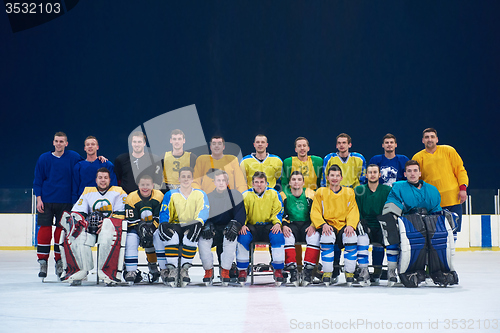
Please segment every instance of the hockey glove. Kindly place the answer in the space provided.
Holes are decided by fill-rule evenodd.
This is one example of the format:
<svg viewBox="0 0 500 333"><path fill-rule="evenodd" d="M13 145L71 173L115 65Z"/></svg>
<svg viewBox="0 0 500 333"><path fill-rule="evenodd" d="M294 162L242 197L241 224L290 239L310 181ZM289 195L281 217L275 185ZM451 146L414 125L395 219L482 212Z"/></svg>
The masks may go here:
<svg viewBox="0 0 500 333"><path fill-rule="evenodd" d="M153 247L153 235L156 228L152 222L148 222L142 221L137 225L137 232L140 239L140 246L144 248L149 248Z"/></svg>
<svg viewBox="0 0 500 333"><path fill-rule="evenodd" d="M187 239L191 241L192 242L197 242L200 234L200 232L203 226L202 223L196 220L194 220L189 223L195 222L187 227L187 233L186 235Z"/></svg>
<svg viewBox="0 0 500 333"><path fill-rule="evenodd" d="M88 216L87 220L89 224L88 223L88 228L87 232L94 235L97 233L100 224L104 218L102 212L98 211L94 211Z"/></svg>
<svg viewBox="0 0 500 333"><path fill-rule="evenodd" d="M158 230L159 230L159 236L162 241L170 241L174 234L174 230L170 228L170 227L169 223L160 223Z"/></svg>
<svg viewBox="0 0 500 333"><path fill-rule="evenodd" d="M215 233L214 227L212 223L206 223L203 227L201 233L200 232L201 237L202 237L207 240L211 239L214 237Z"/></svg>
<svg viewBox="0 0 500 333"><path fill-rule="evenodd" d="M231 220L224 229L223 233L228 241L233 241L236 239L241 228L242 227L240 223L235 220Z"/></svg>

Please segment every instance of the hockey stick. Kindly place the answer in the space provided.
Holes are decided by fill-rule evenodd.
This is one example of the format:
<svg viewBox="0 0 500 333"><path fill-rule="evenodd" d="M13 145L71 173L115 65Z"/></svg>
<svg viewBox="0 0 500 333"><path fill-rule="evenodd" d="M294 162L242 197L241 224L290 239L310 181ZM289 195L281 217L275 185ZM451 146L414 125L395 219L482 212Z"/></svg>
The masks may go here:
<svg viewBox="0 0 500 333"><path fill-rule="evenodd" d="M99 267L99 242L97 245L97 250L96 267L96 284L99 285L99 273L98 275Z"/></svg>

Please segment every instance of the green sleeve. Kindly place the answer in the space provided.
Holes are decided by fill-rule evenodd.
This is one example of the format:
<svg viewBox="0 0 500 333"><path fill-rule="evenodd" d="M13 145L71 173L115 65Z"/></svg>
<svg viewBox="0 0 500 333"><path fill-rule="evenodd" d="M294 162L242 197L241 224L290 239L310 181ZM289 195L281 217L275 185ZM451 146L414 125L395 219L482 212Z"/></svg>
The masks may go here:
<svg viewBox="0 0 500 333"><path fill-rule="evenodd" d="M317 176L317 188L320 188L321 184L321 180L323 172L323 160L321 157L315 156L311 156L311 159L313 164L314 170Z"/></svg>
<svg viewBox="0 0 500 333"><path fill-rule="evenodd" d="M288 158L286 158L283 163L283 169L281 175L281 183L282 189L283 189L288 187L290 175L292 167L292 158L290 157Z"/></svg>

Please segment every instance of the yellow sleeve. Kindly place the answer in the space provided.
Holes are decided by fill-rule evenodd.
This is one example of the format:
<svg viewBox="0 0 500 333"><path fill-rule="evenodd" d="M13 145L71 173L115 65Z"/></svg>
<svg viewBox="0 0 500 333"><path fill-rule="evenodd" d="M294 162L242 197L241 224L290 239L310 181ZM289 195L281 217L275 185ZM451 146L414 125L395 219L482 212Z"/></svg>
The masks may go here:
<svg viewBox="0 0 500 333"><path fill-rule="evenodd" d="M457 150L453 149L453 153L451 154L450 158L452 165L453 171L458 181L458 185L466 185L468 188L469 180L468 175L464 167L463 162L463 161L460 156L456 151Z"/></svg>
<svg viewBox="0 0 500 333"><path fill-rule="evenodd" d="M235 189L241 193L242 193L248 189L247 185L247 181L244 174L241 169L237 159L236 156L232 162L231 161L232 165L231 167L232 167L234 174L234 189Z"/></svg>
<svg viewBox="0 0 500 333"><path fill-rule="evenodd" d="M203 162L204 157L203 155L199 157L198 156L194 169L192 188L201 189L202 184L203 180L204 163Z"/></svg>
<svg viewBox="0 0 500 333"><path fill-rule="evenodd" d="M310 215L311 221L315 228L317 229L321 227L322 225L326 223L326 222L323 217L323 207L322 202L323 204L322 194L317 192L316 193L314 197Z"/></svg>
<svg viewBox="0 0 500 333"><path fill-rule="evenodd" d="M348 197L348 203L346 219L346 225L352 226L355 230L356 228L360 218L359 211L356 200L354 190L350 189Z"/></svg>
<svg viewBox="0 0 500 333"><path fill-rule="evenodd" d="M275 190L276 195L274 197L272 208L272 212L271 221L273 225L278 224L282 225L283 207L282 201L278 192L276 191Z"/></svg>

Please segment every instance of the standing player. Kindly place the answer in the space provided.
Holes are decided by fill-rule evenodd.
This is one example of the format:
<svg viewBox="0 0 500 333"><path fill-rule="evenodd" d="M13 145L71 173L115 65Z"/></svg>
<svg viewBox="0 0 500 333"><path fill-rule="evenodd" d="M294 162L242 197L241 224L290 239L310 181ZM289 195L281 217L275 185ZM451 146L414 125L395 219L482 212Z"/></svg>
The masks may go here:
<svg viewBox="0 0 500 333"><path fill-rule="evenodd" d="M132 153L126 153L119 155L115 160L114 165L114 169L119 184L127 194L139 189L138 188L137 184L139 180L139 176L144 173L148 174L152 177L155 184L162 185L162 168L159 156L146 152L145 153L146 141L146 137L141 131L136 131L131 134L130 139L130 144L132 148Z"/></svg>
<svg viewBox="0 0 500 333"><path fill-rule="evenodd" d="M379 166L375 164L370 164L367 168L367 184L358 186L354 189L361 220L359 221L363 231L359 233L360 229L358 226L358 263L361 269L359 276L362 285L368 285L370 280L368 269L368 252L369 244L372 244L372 263L374 267L374 272L372 278L372 282L379 284L382 268L381 268L384 258L384 244L382 232L377 216L382 214L383 207L391 190L390 186L379 183L380 175Z"/></svg>
<svg viewBox="0 0 500 333"><path fill-rule="evenodd" d="M217 253L221 270L221 280L223 285L227 286L230 280L230 270L235 258L236 247L238 234L246 219L246 214L242 194L236 190L227 188L229 183L227 172L220 170L216 170L213 174L215 186L215 190L211 192L207 195L210 207L210 214L201 232L198 244L200 257L205 273L203 281L206 285L211 284L214 278L212 247L217 245Z"/></svg>
<svg viewBox="0 0 500 333"><path fill-rule="evenodd" d="M128 222L125 255L125 261L126 271L125 280L131 284L135 282L137 273L138 259L138 246L144 247L148 263L149 272L152 278L150 282L156 282L160 276L157 265L157 259L153 242L153 235L159 224L159 216L163 195L161 191L153 189L153 180L150 175L144 174L139 177L139 190L135 191L128 195L125 207L125 214Z"/></svg>
<svg viewBox="0 0 500 333"><path fill-rule="evenodd" d="M285 186L281 194L284 208L283 223L283 232L285 239L285 270L290 273L290 282L297 286L299 285L297 266L295 242L305 242L306 232L315 228L311 225L310 212L314 196L314 191L310 188L304 187L304 178L300 171L292 171L289 186Z"/></svg>
<svg viewBox="0 0 500 333"><path fill-rule="evenodd" d="M309 258L307 251L310 249L309 245L320 246L324 272L323 277L323 282L328 286L331 282L336 283L336 277L332 277L334 262L334 243L341 247L345 247L344 262L345 274L347 285L351 286L354 279L354 274L357 256L357 236L356 231L359 220L359 213L355 198L354 189L341 186L342 176L342 170L338 165L334 164L328 170L326 174L329 186L318 189L315 194L311 210L311 220L317 231L307 239L308 247L306 254L304 275L305 281L310 282L314 263L306 259Z"/></svg>
<svg viewBox="0 0 500 333"><path fill-rule="evenodd" d="M249 262L249 255L250 245L252 241L265 242L269 242L271 247L272 263L276 285L280 286L283 281L283 276L282 271L284 267L284 246L285 240L281 229L283 210L283 205L279 193L275 190L267 186L267 178L264 172L258 171L253 174L252 188L243 193L244 202L246 213L246 221L239 234L238 240L236 261L239 272L238 281L243 285L246 281Z"/></svg>
<svg viewBox="0 0 500 333"><path fill-rule="evenodd" d="M340 186L345 186L353 188L366 182L366 162L362 154L354 152L348 152L352 145L351 138L348 134L342 133L336 137L336 143L337 153L331 153L325 156L323 163L323 170L329 170L330 166L336 164L341 168L343 176ZM328 178L326 174L324 174L321 182L321 186L328 186Z"/></svg>
<svg viewBox="0 0 500 333"><path fill-rule="evenodd" d="M240 164L241 168L243 171L247 181L248 188L252 188L253 176L257 171L264 172L267 178L269 188L278 188L276 185L281 176L283 161L276 155L267 153L268 142L266 136L260 134L255 137L254 144L256 152L246 156L242 160Z"/></svg>
<svg viewBox="0 0 500 333"><path fill-rule="evenodd" d="M196 161L196 165L194 168L194 178L193 187L202 189L206 193L210 193L215 189L216 185L214 185L213 174L216 169L224 170L228 176L229 188L238 190L241 193L247 190L246 180L239 166L238 159L232 155L224 155L225 143L224 139L218 135L211 138L210 145L211 155L200 155Z"/></svg>
<svg viewBox="0 0 500 333"><path fill-rule="evenodd" d="M54 257L56 264L55 269L56 275L60 278L63 272L63 262L61 259L59 244L60 235L62 230L60 222L63 212L71 210L72 204L72 179L74 166L83 158L77 153L70 150L66 150L68 143L66 134L62 132L57 132L54 136L53 144L55 148L53 152L48 152L41 155L38 160L35 168L33 188L37 204L37 223L39 227L37 238L37 254L40 267L39 277L43 279L47 276L47 265L52 237L52 227L55 217L54 248Z"/></svg>
<svg viewBox="0 0 500 333"><path fill-rule="evenodd" d="M454 233L456 240L456 233L461 231L462 211L462 204L467 198L467 189L469 182L468 176L463 164L462 159L453 147L446 145L437 145L438 141L437 132L434 128L428 128L423 131L423 137L422 142L426 148L413 156L413 160L417 161L421 168L422 180L434 186L439 190L441 197L441 206L458 215L459 219L457 223L457 227Z"/></svg>
<svg viewBox="0 0 500 333"><path fill-rule="evenodd" d="M180 187L166 193L163 199L162 206L160 213L160 224L158 229L154 235L154 246L156 250L158 260L161 270L161 275L164 283L172 287L177 287L179 281L181 287L185 287L190 281L188 270L192 265L192 261L196 253L199 234L205 222L209 216L209 204L207 196L204 191L192 188L193 178L193 170L189 167L184 167L179 170L179 179Z"/></svg>
<svg viewBox="0 0 500 333"><path fill-rule="evenodd" d="M108 286L120 282L123 262L126 228L126 223L124 219L125 202L127 195L121 187L110 186L110 173L106 168L102 168L97 171L96 180L97 187L86 187L84 191L72 209L71 217L61 222L65 231L65 235L63 244L65 257L67 266L66 275L63 280L69 282L73 285L80 285L82 280L86 278L88 273L93 267L91 247L97 243L99 247L98 256L98 279L103 280Z"/></svg>
<svg viewBox="0 0 500 333"><path fill-rule="evenodd" d="M185 137L184 132L179 129L176 129L171 132L170 142L172 145L172 150L165 153L163 161L162 160L164 181L166 187L166 191L179 188L180 184L179 182L180 176L179 172L181 168L186 167L194 168L196 163L197 156L193 153L184 151Z"/></svg>
<svg viewBox="0 0 500 333"><path fill-rule="evenodd" d="M285 159L283 163L283 170L281 182L282 190L288 186L292 171L298 171L304 176L304 186L313 190L315 190L320 187L322 173L323 159L320 157L312 155L307 155L310 149L308 140L304 137L298 137L295 141L295 150L298 156L293 156Z"/></svg>
<svg viewBox="0 0 500 333"><path fill-rule="evenodd" d="M103 167L109 170L111 177L111 186L118 186L116 176L113 172L114 164L107 160L103 162L99 160L97 154L99 147L97 139L93 136L88 136L84 142L84 150L87 154L87 158L85 160L81 161L75 165L73 175L72 200L74 204L83 192L85 187L96 187L95 177L97 170Z"/></svg>
<svg viewBox="0 0 500 333"><path fill-rule="evenodd" d="M379 182L386 185L392 186L393 183L397 181L404 180L404 168L405 164L409 159L404 155L400 155L395 153L395 149L397 148L397 141L395 136L389 133L383 137L382 147L384 150L384 155L376 155L370 159L369 164L375 164L379 166L381 176Z"/></svg>

